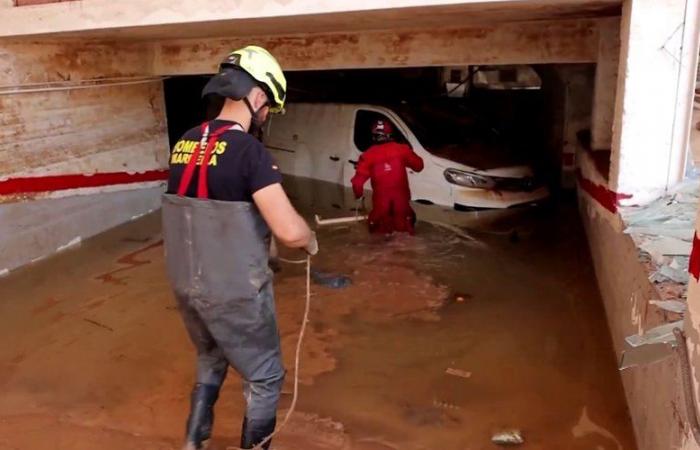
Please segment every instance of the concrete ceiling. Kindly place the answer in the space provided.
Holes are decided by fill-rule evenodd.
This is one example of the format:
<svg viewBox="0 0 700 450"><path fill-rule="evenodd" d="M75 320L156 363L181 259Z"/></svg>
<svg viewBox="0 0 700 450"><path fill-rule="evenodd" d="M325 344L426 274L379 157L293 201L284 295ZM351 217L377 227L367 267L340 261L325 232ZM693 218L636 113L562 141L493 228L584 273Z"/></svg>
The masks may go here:
<svg viewBox="0 0 700 450"><path fill-rule="evenodd" d="M621 12L621 0L485 0L445 5L408 7L326 13L322 14L280 15L272 17L213 20L184 23L164 23L153 25L106 27L56 33L35 33L31 36L76 37L87 37L99 39L117 39L140 40L251 36L275 35L305 33L320 33L396 29L460 27L493 23L619 16Z"/></svg>

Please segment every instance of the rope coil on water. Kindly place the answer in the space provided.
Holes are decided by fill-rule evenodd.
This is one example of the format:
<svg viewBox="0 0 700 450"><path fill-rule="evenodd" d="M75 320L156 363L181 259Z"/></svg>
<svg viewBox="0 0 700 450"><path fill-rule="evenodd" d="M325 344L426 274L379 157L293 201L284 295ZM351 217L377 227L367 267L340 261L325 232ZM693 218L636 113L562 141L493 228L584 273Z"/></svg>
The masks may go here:
<svg viewBox="0 0 700 450"><path fill-rule="evenodd" d="M268 436L258 444L253 447L253 450L262 450L263 446L266 444L284 428L287 424L296 407L298 396L299 375L301 351L303 339L308 321L310 311L311 289L311 257L309 254L304 260L290 260L282 258L276 258L285 263L299 265L306 264L306 293L304 314L300 330L295 354L293 395L291 404L284 418L278 427ZM227 450L245 450L238 447L227 447Z"/></svg>

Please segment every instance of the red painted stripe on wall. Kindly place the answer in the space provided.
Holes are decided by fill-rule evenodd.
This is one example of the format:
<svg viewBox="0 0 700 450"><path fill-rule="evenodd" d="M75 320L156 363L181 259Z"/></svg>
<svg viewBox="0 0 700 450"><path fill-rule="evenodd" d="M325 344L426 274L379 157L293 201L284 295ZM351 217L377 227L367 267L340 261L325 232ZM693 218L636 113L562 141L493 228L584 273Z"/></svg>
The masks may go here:
<svg viewBox="0 0 700 450"><path fill-rule="evenodd" d="M689 273L694 277L696 281L700 281L700 240L696 232L694 235L692 249L690 256L689 268L688 269Z"/></svg>
<svg viewBox="0 0 700 450"><path fill-rule="evenodd" d="M606 209L613 213L617 212L620 200L632 198L632 194L624 194L615 192L602 185L597 184L590 180L584 178L580 170L578 170L577 175L579 186Z"/></svg>
<svg viewBox="0 0 700 450"><path fill-rule="evenodd" d="M11 178L0 182L0 195L24 194L33 193L58 191L72 189L118 185L167 180L168 170L152 170L139 173L116 172L112 173L99 173L91 175L78 174L36 177Z"/></svg>

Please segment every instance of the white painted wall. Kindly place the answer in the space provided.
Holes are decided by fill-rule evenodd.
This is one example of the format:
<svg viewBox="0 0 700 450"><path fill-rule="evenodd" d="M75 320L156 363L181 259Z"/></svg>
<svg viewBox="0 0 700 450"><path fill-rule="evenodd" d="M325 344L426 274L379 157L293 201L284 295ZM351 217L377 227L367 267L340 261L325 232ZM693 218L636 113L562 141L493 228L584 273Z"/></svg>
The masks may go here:
<svg viewBox="0 0 700 450"><path fill-rule="evenodd" d="M682 131L689 116L689 110L684 99L688 94L688 77L685 72L694 70L698 50L696 45L682 51L682 45L698 32L696 20L688 20L687 12L697 11L697 0L625 0L621 30L622 42L615 126L614 130L611 186L616 192L634 195L622 204L638 204L647 202L656 198L681 179L687 141L682 138Z"/></svg>

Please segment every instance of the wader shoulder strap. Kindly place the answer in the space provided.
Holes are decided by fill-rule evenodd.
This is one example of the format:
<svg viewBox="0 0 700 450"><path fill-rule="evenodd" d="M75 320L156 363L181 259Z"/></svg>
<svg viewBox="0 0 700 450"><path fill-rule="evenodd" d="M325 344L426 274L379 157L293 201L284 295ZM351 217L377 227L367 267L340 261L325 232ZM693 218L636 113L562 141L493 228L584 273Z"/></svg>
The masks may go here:
<svg viewBox="0 0 700 450"><path fill-rule="evenodd" d="M242 126L237 123L221 127L216 130L210 135L210 125L206 121L201 127L202 137L199 143L196 145L180 180L177 195L181 196L185 196L191 183L195 168L199 162L200 167L199 172L197 198L204 199L208 199L207 171L211 154L216 145L220 136L226 132L235 129L243 130ZM201 148L204 148L204 154L200 161Z"/></svg>

